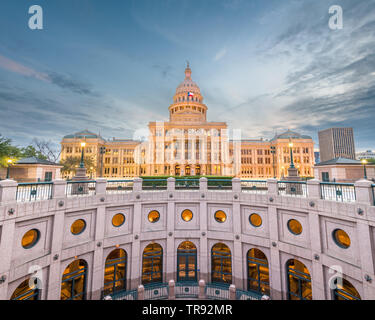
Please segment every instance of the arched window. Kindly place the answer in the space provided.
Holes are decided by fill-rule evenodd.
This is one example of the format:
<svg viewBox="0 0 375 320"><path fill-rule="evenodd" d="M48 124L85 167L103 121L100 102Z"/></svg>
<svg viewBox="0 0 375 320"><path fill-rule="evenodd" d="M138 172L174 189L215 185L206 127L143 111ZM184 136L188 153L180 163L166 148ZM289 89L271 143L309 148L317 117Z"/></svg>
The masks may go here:
<svg viewBox="0 0 375 320"><path fill-rule="evenodd" d="M177 250L177 282L186 281L197 281L197 248L193 243L189 241L184 241L186 242L181 243Z"/></svg>
<svg viewBox="0 0 375 320"><path fill-rule="evenodd" d="M85 300L86 298L87 269L87 265L86 261L80 259L74 261L70 264L68 266L65 270L62 277L61 292L61 300Z"/></svg>
<svg viewBox="0 0 375 320"><path fill-rule="evenodd" d="M287 286L288 292L287 292L289 300L312 300L311 277L309 271L304 264L295 259L291 259L286 263L287 271Z"/></svg>
<svg viewBox="0 0 375 320"><path fill-rule="evenodd" d="M105 264L104 285L104 295L106 295L126 290L126 281L127 259L127 255L125 250L121 249L116 249L111 252L107 257Z"/></svg>
<svg viewBox="0 0 375 320"><path fill-rule="evenodd" d="M332 293L333 293L333 299L336 300L361 300L361 298L358 292L355 288L348 280L341 278L336 278L334 281L335 288Z"/></svg>
<svg viewBox="0 0 375 320"><path fill-rule="evenodd" d="M262 251L258 249L254 248L249 250L247 254L248 280L248 291L255 291L263 294L270 295L269 278L269 272L268 261L266 257Z"/></svg>
<svg viewBox="0 0 375 320"><path fill-rule="evenodd" d="M225 244L219 243L213 246L211 252L211 261L212 265L211 269L212 277L212 282L218 282L230 284L232 283L232 274L231 255L231 251Z"/></svg>
<svg viewBox="0 0 375 320"><path fill-rule="evenodd" d="M158 244L152 243L145 248L143 253L142 270L142 284L161 283L162 281L162 272L163 256L163 252L162 247Z"/></svg>
<svg viewBox="0 0 375 320"><path fill-rule="evenodd" d="M15 289L10 299L13 300L39 300L40 296L40 291L37 287L37 281L36 277L34 281L33 281L29 278L25 280Z"/></svg>

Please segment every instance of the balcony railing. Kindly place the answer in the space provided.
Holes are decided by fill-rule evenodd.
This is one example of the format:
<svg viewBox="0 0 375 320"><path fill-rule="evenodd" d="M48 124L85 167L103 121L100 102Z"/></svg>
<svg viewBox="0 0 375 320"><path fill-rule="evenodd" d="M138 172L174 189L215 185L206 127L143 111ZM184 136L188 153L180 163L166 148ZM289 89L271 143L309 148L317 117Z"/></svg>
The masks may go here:
<svg viewBox="0 0 375 320"><path fill-rule="evenodd" d="M138 298L138 290L136 289L132 290L126 291L122 291L111 294L110 295L113 301L114 300L137 300Z"/></svg>
<svg viewBox="0 0 375 320"><path fill-rule="evenodd" d="M175 286L175 294L176 298L198 298L199 294L199 286L197 282L177 282Z"/></svg>
<svg viewBox="0 0 375 320"><path fill-rule="evenodd" d="M208 190L221 190L225 191L232 190L232 180L230 179L212 179L208 178L207 185Z"/></svg>
<svg viewBox="0 0 375 320"><path fill-rule="evenodd" d="M110 194L113 194L131 192L133 189L133 180L108 180L106 186L106 192Z"/></svg>
<svg viewBox="0 0 375 320"><path fill-rule="evenodd" d="M167 179L143 179L142 186L142 190L153 191L158 191L167 190Z"/></svg>
<svg viewBox="0 0 375 320"><path fill-rule="evenodd" d="M355 188L354 184L344 183L321 182L320 185L321 199L328 200L343 202L354 202L356 201L356 197Z"/></svg>
<svg viewBox="0 0 375 320"><path fill-rule="evenodd" d="M199 179L176 179L175 184L175 189L178 190L190 189L191 190L199 190L200 186L200 182Z"/></svg>
<svg viewBox="0 0 375 320"><path fill-rule="evenodd" d="M30 202L34 201L47 200L52 198L52 191L53 183L51 182L40 182L38 183L19 183L17 187L16 196L16 200L19 202Z"/></svg>
<svg viewBox="0 0 375 320"><path fill-rule="evenodd" d="M96 191L96 181L68 181L66 187L66 195L69 197L73 197L88 196L95 195Z"/></svg>
<svg viewBox="0 0 375 320"><path fill-rule="evenodd" d="M278 193L279 195L288 196L302 197L306 197L308 196L307 187L306 181L279 181L277 182L278 188Z"/></svg>
<svg viewBox="0 0 375 320"><path fill-rule="evenodd" d="M208 283L206 286L205 291L207 299L222 300L229 300L229 284L212 283Z"/></svg>
<svg viewBox="0 0 375 320"><path fill-rule="evenodd" d="M159 284L145 285L144 290L144 299L147 300L159 300L168 299L169 289L168 283L163 283Z"/></svg>
<svg viewBox="0 0 375 320"><path fill-rule="evenodd" d="M244 192L256 193L260 194L264 194L268 192L268 186L267 181L259 180L241 180L241 190Z"/></svg>
<svg viewBox="0 0 375 320"><path fill-rule="evenodd" d="M251 291L247 291L239 290L237 288L236 293L236 300L261 300L263 294L255 292Z"/></svg>

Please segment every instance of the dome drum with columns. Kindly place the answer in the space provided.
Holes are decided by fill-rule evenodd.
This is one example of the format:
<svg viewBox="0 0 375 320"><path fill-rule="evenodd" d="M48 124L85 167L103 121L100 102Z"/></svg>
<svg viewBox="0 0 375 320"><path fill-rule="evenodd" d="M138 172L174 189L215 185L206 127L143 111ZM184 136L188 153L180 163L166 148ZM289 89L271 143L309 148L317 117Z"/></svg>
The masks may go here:
<svg viewBox="0 0 375 320"><path fill-rule="evenodd" d="M170 118L170 122L206 122L207 106L203 102L203 98L201 94L200 89L196 83L192 81L191 74L192 73L189 64L188 64L185 70L185 80L177 87L176 92L173 98L173 104L169 106Z"/></svg>

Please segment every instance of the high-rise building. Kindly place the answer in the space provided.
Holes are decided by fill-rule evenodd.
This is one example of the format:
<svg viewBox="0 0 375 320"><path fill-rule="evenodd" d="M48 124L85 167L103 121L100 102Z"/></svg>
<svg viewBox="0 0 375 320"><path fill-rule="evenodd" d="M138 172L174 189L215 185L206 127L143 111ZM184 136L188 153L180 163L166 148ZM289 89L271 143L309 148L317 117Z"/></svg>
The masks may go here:
<svg viewBox="0 0 375 320"><path fill-rule="evenodd" d="M318 132L319 139L320 155L320 161L322 162L341 157L349 159L355 159L355 150L353 128L330 128Z"/></svg>

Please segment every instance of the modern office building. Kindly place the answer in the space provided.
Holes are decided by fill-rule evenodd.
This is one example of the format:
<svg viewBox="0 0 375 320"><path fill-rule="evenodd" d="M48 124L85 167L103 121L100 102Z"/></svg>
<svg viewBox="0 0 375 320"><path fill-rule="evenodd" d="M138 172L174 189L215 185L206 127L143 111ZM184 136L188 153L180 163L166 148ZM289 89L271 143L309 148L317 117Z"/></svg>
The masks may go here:
<svg viewBox="0 0 375 320"><path fill-rule="evenodd" d="M356 156L358 160L367 159L367 160L370 159L375 159L375 152L371 150L368 150L364 152L358 152L356 155Z"/></svg>
<svg viewBox="0 0 375 320"><path fill-rule="evenodd" d="M86 141L85 155L91 157L96 166L96 173L94 177L101 176L105 177L118 178L144 176L198 176L202 175L231 176L254 179L286 176L291 161L289 143L293 142L293 160L301 176L309 177L313 176L314 154L314 143L311 137L294 132L289 130L268 140L264 139L250 140L242 139L238 130L230 131L225 122L213 122L207 121L207 114L208 108L203 102L203 97L197 84L193 81L191 69L188 65L185 71L185 80L177 87L172 103L169 107L169 122L150 122L148 126L149 134L147 141L138 141L123 139L117 139L107 140L99 135L86 130L65 136L61 142L62 150L61 157L63 161L69 157L81 157L81 142ZM70 177L74 174L67 172L64 177Z"/></svg>
<svg viewBox="0 0 375 320"><path fill-rule="evenodd" d="M318 132L319 139L320 157L320 161L322 162L341 157L355 160L355 148L354 139L353 128L330 128Z"/></svg>

